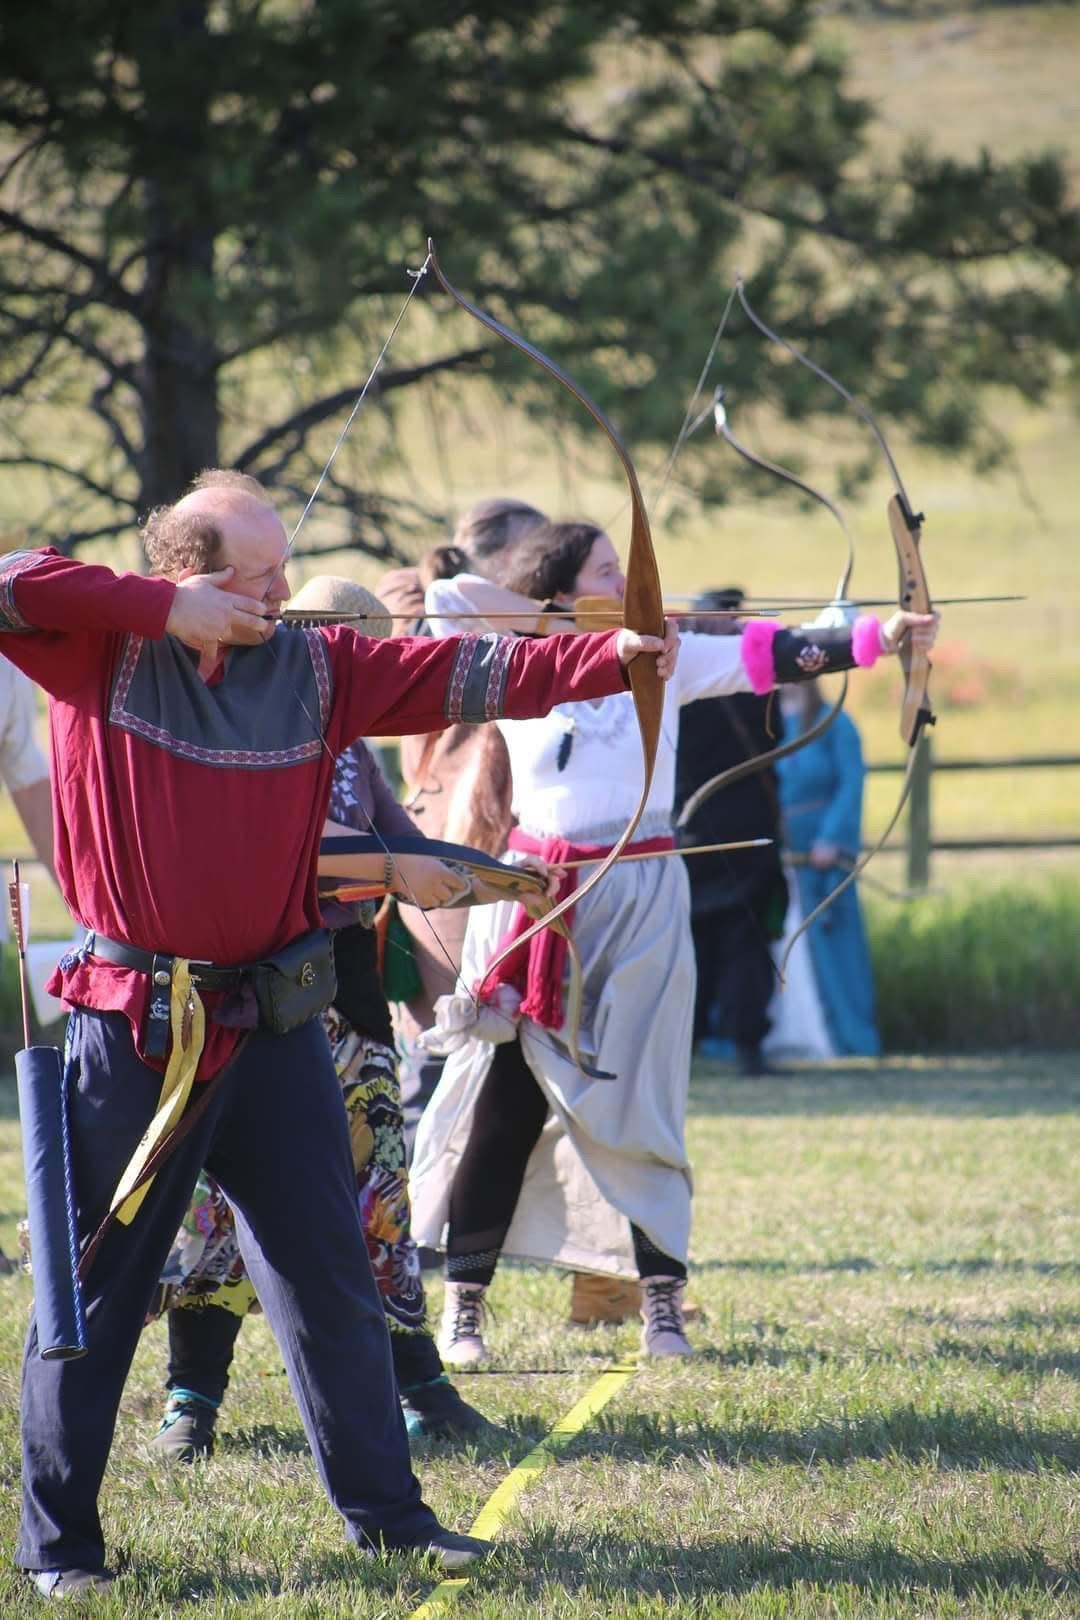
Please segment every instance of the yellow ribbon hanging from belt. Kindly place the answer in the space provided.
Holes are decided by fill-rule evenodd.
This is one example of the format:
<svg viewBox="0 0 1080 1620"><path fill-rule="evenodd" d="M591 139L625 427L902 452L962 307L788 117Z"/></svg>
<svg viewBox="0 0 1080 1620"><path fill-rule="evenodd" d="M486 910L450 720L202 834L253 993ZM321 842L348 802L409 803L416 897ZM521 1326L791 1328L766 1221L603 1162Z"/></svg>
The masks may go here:
<svg viewBox="0 0 1080 1620"><path fill-rule="evenodd" d="M189 961L176 957L173 962L170 990L171 1048L155 1113L116 1188L110 1208L120 1222L131 1224L153 1182L152 1176L141 1186L135 1186L150 1155L179 1122L185 1110L205 1041L205 1009L191 978Z"/></svg>

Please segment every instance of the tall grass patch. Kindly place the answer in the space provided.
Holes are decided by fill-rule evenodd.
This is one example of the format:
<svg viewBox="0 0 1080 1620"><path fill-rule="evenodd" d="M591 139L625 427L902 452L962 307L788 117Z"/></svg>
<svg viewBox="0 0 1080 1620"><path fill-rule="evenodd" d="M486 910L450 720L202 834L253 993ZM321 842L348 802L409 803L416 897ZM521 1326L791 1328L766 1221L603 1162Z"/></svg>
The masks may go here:
<svg viewBox="0 0 1080 1620"><path fill-rule="evenodd" d="M979 1051L1023 1048L1064 1049L1080 1045L1080 876L1061 874L1051 883L1006 882L987 888L954 889L900 906L867 895L866 900L883 1041L888 1051Z"/></svg>

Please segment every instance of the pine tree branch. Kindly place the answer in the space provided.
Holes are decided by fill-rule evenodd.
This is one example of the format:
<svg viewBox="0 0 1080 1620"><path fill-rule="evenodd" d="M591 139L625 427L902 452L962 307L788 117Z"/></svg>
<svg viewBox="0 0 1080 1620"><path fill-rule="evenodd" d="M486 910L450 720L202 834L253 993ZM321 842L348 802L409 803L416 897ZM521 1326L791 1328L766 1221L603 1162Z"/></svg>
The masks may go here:
<svg viewBox="0 0 1080 1620"><path fill-rule="evenodd" d="M295 448L299 448L312 428L352 406L360 390L361 383L357 383L307 405L263 433L236 456L234 464L238 470L251 470L271 447L291 438L295 440ZM425 378L461 368L489 357L494 345L479 345L424 364L382 372L372 386L371 396L388 393L398 388L408 386Z"/></svg>

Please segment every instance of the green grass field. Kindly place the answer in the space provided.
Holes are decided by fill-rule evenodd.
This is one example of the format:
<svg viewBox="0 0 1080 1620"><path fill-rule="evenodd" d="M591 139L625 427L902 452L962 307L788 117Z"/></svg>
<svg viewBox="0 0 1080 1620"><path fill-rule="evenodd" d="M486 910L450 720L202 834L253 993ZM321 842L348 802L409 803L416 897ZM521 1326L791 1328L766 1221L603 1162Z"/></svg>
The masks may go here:
<svg viewBox="0 0 1080 1620"><path fill-rule="evenodd" d="M1080 1072L1075 1058L852 1064L765 1082L737 1082L716 1066L696 1071L690 1136L697 1178L691 1293L708 1314L691 1332L700 1353L691 1364L642 1370L519 1501L496 1562L461 1593L457 1613L486 1620L578 1617L942 1617L1061 1618L1080 1611L1079 1205L1075 1193ZM161 1615L404 1619L435 1584L423 1567L367 1564L349 1551L319 1488L271 1338L259 1318L246 1325L214 1462L170 1473L146 1449L159 1412L165 1349L160 1325L145 1334L128 1388L103 1499L110 1553L127 1568L116 1594L94 1611L111 1620L158 1620ZM508 1268L494 1286L496 1371L463 1379L467 1395L508 1429L505 1440L462 1455L429 1447L416 1457L426 1494L446 1520L464 1529L511 1466L637 1337L630 1327L586 1335L561 1327L568 1286L556 1273ZM23 1278L0 1280L0 1542L8 1553L15 1533L17 1359L30 1286ZM10 1253L21 1191L11 1084L0 1087L0 1242ZM10 1617L38 1612L10 1573L0 1573L0 1612Z"/></svg>

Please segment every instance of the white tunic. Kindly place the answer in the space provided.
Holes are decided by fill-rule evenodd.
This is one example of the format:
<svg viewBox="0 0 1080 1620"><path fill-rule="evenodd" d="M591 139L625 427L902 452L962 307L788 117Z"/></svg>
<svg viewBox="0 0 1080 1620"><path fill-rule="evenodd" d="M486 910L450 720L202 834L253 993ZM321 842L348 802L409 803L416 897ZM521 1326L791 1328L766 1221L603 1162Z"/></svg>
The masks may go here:
<svg viewBox="0 0 1080 1620"><path fill-rule="evenodd" d="M662 1252L685 1262L689 1236L691 1183L684 1136L695 980L686 868L681 859L670 858L617 865L574 910L572 926L584 971L582 1055L618 1078L589 1081L574 1064L560 1035L523 1018L516 1026L527 1062L549 1103L550 1114L530 1164L503 1252L586 1270L635 1275L629 1223L636 1223ZM558 836L579 843L614 843L640 799L644 764L630 692L591 703L559 705L544 719L501 722L513 771L513 810L522 829L538 837ZM419 1128L411 1177L414 1237L421 1243L439 1247L443 1239L450 1187L469 1135L475 1099L492 1060L490 1040L471 1035L452 1052ZM654 837L671 831L679 706L700 698L751 690L740 657L740 638L687 634L666 692L654 780L637 837ZM443 1014L471 1015L467 994L511 925L512 905L474 907L467 930L458 998ZM468 611L468 580L435 583L428 592L428 612ZM512 1038L516 1027L487 1016L484 1037Z"/></svg>

